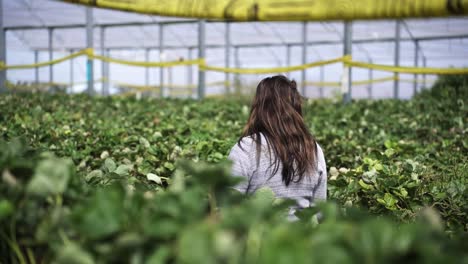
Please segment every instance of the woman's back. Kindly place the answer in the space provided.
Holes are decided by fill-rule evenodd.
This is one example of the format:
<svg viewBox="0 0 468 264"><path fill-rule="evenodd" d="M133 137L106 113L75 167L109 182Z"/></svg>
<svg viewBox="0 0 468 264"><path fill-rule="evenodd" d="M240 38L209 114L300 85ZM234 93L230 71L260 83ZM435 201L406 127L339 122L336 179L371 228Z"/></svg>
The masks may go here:
<svg viewBox="0 0 468 264"><path fill-rule="evenodd" d="M277 197L294 199L298 203L290 211L291 215L295 209L311 206L316 199L326 199L326 167L323 153L313 137L304 121L302 113L302 98L297 89L296 83L283 76L266 77L258 84L248 119L238 143L232 149L229 157L233 162L233 175L245 177L246 181L237 186L238 190L245 193L251 193L262 187L270 187Z"/></svg>
<svg viewBox="0 0 468 264"><path fill-rule="evenodd" d="M250 194L263 187L267 187L271 189L278 198L286 198L296 200L296 205L290 213L292 215L295 209L313 206L315 200L326 200L326 194L327 176L325 159L322 150L317 143L317 162L316 171L308 173L300 182L292 181L287 187L282 179L282 164L275 172L273 161L275 160L273 151L269 152L266 137L261 133L261 150L257 162L257 148L253 136L245 137L240 141L240 145L236 144L230 151L229 158L233 162L232 173L235 176L245 177L246 180L234 187L239 191L246 194Z"/></svg>

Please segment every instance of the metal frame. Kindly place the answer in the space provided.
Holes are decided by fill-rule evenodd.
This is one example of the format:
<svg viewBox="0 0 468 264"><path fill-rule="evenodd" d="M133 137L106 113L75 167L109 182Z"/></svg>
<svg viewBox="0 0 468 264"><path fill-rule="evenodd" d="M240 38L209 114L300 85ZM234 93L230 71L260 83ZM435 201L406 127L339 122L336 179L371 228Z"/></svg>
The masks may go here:
<svg viewBox="0 0 468 264"><path fill-rule="evenodd" d="M319 71L320 77L320 81L321 83L319 87L319 92L320 98L324 98L324 88L323 84L325 77L325 69L324 71L325 66L320 66L320 73Z"/></svg>
<svg viewBox="0 0 468 264"><path fill-rule="evenodd" d="M442 35L430 36L414 38L401 38L399 42L415 41L422 42L429 41L442 40L459 39L468 38L468 34L457 34L455 35ZM303 46L302 40L301 42L279 43L265 43L243 44L232 44L231 47L246 48L269 47L284 47L285 45L293 47L294 46ZM373 38L360 39L351 41L354 44L362 44L379 43L394 42L396 38L392 37L382 38L377 39ZM308 46L327 45L342 45L342 40L324 40L322 41L309 41L305 44ZM113 50L120 50L143 49L147 48L151 49L155 49L158 47L153 45L151 46L119 46L107 47ZM181 46L167 45L163 47L165 50L180 49L198 48L198 45L185 45ZM205 46L208 49L223 48L226 46L223 44L209 44ZM73 49L75 50L79 50L83 48L82 46L72 46L68 47L61 47L60 50L66 49L67 50ZM35 50L49 50L46 48L32 48Z"/></svg>
<svg viewBox="0 0 468 264"><path fill-rule="evenodd" d="M162 56L164 52L164 25L160 24L162 25L159 25L159 56L160 60L162 60ZM160 98L163 98L165 94L164 91L164 68L162 67L159 68L160 80Z"/></svg>
<svg viewBox="0 0 468 264"><path fill-rule="evenodd" d="M368 98L371 99L373 98L373 82L369 82L368 87L367 85L368 93ZM373 79L373 69L369 68L371 69L368 69L368 79L371 80ZM373 63L372 59L369 58L369 63Z"/></svg>
<svg viewBox="0 0 468 264"><path fill-rule="evenodd" d="M205 40L205 29L206 21L204 20L199 20L198 25L198 52L199 58L205 58L206 53ZM198 71L198 94L197 98L199 99L203 99L205 95L205 71L201 70L199 66Z"/></svg>
<svg viewBox="0 0 468 264"><path fill-rule="evenodd" d="M352 98L352 71L351 67L346 67L345 65L344 69L343 84L342 90L343 88L343 103L347 103L351 102ZM344 22L344 26L343 51L343 55L352 55L352 22L348 21Z"/></svg>
<svg viewBox="0 0 468 264"><path fill-rule="evenodd" d="M102 90L102 95L107 95L108 93L108 91L106 91L107 80L106 77L106 71L107 65L108 63L104 61L101 61L101 74L102 80L101 84ZM100 27L100 48L101 54L102 56L106 56L105 47L105 27Z"/></svg>
<svg viewBox="0 0 468 264"><path fill-rule="evenodd" d="M50 28L48 30L48 47L49 61L52 61L53 59L53 33L54 29ZM49 83L53 83L54 81L53 69L53 65L51 64L49 67Z"/></svg>
<svg viewBox="0 0 468 264"><path fill-rule="evenodd" d="M418 67L419 59L419 42L417 41L415 41L414 58L414 67ZM417 86L418 88L417 82L418 78L418 74L414 74L413 92L413 95L416 95L417 91Z"/></svg>
<svg viewBox="0 0 468 264"><path fill-rule="evenodd" d="M305 64L307 61L307 22L303 22L302 25L302 64ZM306 71L304 68L301 73L301 80L302 96L306 96L305 91L306 93Z"/></svg>
<svg viewBox="0 0 468 264"><path fill-rule="evenodd" d="M39 69L40 68L36 67L34 68L35 82L37 85L39 82ZM36 65L39 61L39 51L35 50L34 53L34 62Z"/></svg>
<svg viewBox="0 0 468 264"><path fill-rule="evenodd" d="M225 27L225 67L228 68L230 67L230 55L231 41L231 37L230 22L226 22ZM228 94L230 93L230 75L229 73L225 73L225 93Z"/></svg>
<svg viewBox="0 0 468 264"><path fill-rule="evenodd" d="M145 67L145 86L147 86L147 88L150 84L149 67ZM145 61L147 64L150 60L150 51L149 49L145 49Z"/></svg>
<svg viewBox="0 0 468 264"><path fill-rule="evenodd" d="M93 9L90 7L86 7L86 40L87 48L93 48L93 38L94 40L93 31ZM88 57L87 60L87 93L90 95L94 94L94 61L93 59Z"/></svg>
<svg viewBox="0 0 468 264"><path fill-rule="evenodd" d="M400 49L401 29L401 20L396 20L395 27L395 41L394 62L394 66L396 67L400 66ZM395 76L394 85L394 89L393 93L394 99L398 99L399 97L399 85L400 83L398 77L399 79L399 73L394 72L394 78Z"/></svg>
<svg viewBox="0 0 468 264"><path fill-rule="evenodd" d="M6 31L4 26L3 25L3 0L0 0L0 61L2 61L6 63ZM4 71L0 71L0 93L5 92L6 92L6 86L5 84L7 80L6 71L2 70Z"/></svg>
<svg viewBox="0 0 468 264"><path fill-rule="evenodd" d="M302 46L302 63L307 63L307 46L312 45L341 45L344 41L344 50L345 54L351 54L351 44L390 42L395 42L395 65L399 66L399 52L401 42L408 41L414 42L415 46L414 66L418 66L419 59L419 55L422 55L423 65L427 63L420 42L425 41L443 40L468 38L468 34L431 36L415 38L412 34L407 24L403 21L398 20L396 25L395 37L375 39L368 39L352 40L352 37L346 37L341 41L307 41L307 24L303 21L303 28L302 41L288 43L281 39L282 43L261 43L232 45L230 34L230 26L231 22L226 22L226 37L224 45L205 45L205 23L221 23L224 21L202 20L191 20L138 22L122 23L93 23L92 14L92 8L86 7L86 23L82 24L43 26L23 26L3 27L3 21L0 22L0 60L6 60L6 32L9 30L38 30L47 29L49 34L49 43L47 48L40 48L34 49L35 57L42 50L47 50L49 53L49 59L53 60L53 52L55 49L53 41L53 30L75 28L85 28L87 37L87 47L93 47L93 37L92 33L94 28L100 27L101 31L101 47L103 55L110 54L110 50L129 49L134 49L137 47L126 47L122 46L110 47L105 47L104 34L105 28L110 27L138 27L159 25L160 29L159 50L161 55L165 49L188 49L190 57L192 49L198 48L199 52L199 57L204 57L207 48L225 48L225 66L230 67L230 49L235 48L235 64L238 65L239 61L238 55L241 48L266 47L286 47L286 61L287 65L291 65L291 48L294 46ZM198 45L170 46L164 46L163 27L166 25L189 24L193 24L198 22L199 28L199 32ZM93 61L88 59L87 64L87 69L88 93L94 93L93 80L94 71ZM205 91L205 75L203 71L199 71L198 98L203 98ZM351 101L351 72L350 68L348 73L349 81L345 101ZM109 67L108 63L102 62L102 76L108 75ZM401 24L405 27L411 38L401 38ZM399 82L395 79L394 88L394 97L398 99L399 87ZM305 83L306 71L302 70L302 77L303 85L301 93L305 94ZM0 71L0 85L6 80L6 71ZM160 68L160 84L164 85L164 73L163 68ZM151 46L145 47L138 47L138 49L144 49L148 53L157 47ZM51 64L49 75L50 82L53 82L53 67ZM108 83L104 81L103 85L103 93L108 92ZM82 47L64 47L70 51L82 49ZM147 69L145 75L145 83L148 84L149 74ZM3 14L3 9L2 0L0 0L0 14ZM369 85L369 96L372 97L372 84ZM36 81L39 80L37 67L35 70ZM227 72L224 79L229 82L230 76ZM415 94L417 91L417 83L415 82L413 88ZM192 83L192 73L187 80ZM188 71L192 72L192 66L187 66ZM164 96L164 90L161 86L161 96ZM229 91L229 85L226 85L226 91ZM370 70L368 75L372 76L372 71ZM321 67L321 81L323 70ZM319 92L323 97L323 90ZM248 22L235 22L238 23L250 23ZM419 77L416 73L415 79ZM422 78L426 79L425 74Z"/></svg>
<svg viewBox="0 0 468 264"><path fill-rule="evenodd" d="M68 61L70 61L70 92L73 92L74 76L74 58L72 58ZM73 50L70 50L70 54L74 53L73 52ZM35 69L37 70L38 68L36 67Z"/></svg>

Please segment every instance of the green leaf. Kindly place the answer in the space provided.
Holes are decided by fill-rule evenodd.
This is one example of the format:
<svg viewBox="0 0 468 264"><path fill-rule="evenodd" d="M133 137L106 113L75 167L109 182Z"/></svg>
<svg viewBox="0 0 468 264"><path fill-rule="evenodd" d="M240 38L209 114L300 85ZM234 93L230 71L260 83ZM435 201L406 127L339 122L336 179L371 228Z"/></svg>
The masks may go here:
<svg viewBox="0 0 468 264"><path fill-rule="evenodd" d="M372 186L368 184L366 184L361 178L358 182L360 186L364 189L368 190L372 189Z"/></svg>
<svg viewBox="0 0 468 264"><path fill-rule="evenodd" d="M99 179L103 177L103 172L100 170L94 170L92 171L85 176L85 181L89 182L90 181L94 179Z"/></svg>
<svg viewBox="0 0 468 264"><path fill-rule="evenodd" d="M105 161L105 166L109 173L110 172L114 172L114 171L116 168L117 167L116 164L113 159L109 158L108 157Z"/></svg>
<svg viewBox="0 0 468 264"><path fill-rule="evenodd" d="M123 205L124 201L124 197L123 190L118 186L114 185L106 188L99 189L92 195L90 199L76 210L73 215L74 222L81 234L81 236L89 237L91 239L98 239L116 232L121 228L122 217L125 213Z"/></svg>
<svg viewBox="0 0 468 264"><path fill-rule="evenodd" d="M253 196L253 199L263 204L264 203L273 203L273 202L275 199L275 193L268 187L263 187L257 190L256 190Z"/></svg>
<svg viewBox="0 0 468 264"><path fill-rule="evenodd" d="M147 139L143 137L140 137L139 140L140 145L141 145L145 148L150 148L151 145Z"/></svg>
<svg viewBox="0 0 468 264"><path fill-rule="evenodd" d="M174 164L169 162L165 162L164 165L164 167L172 171L172 170L176 169L175 168Z"/></svg>
<svg viewBox="0 0 468 264"><path fill-rule="evenodd" d="M396 206L395 206L398 201L398 200L394 198L392 194L386 192L382 200L382 198L378 198L377 201L383 205L388 209L392 210L396 210Z"/></svg>
<svg viewBox="0 0 468 264"><path fill-rule="evenodd" d="M13 206L10 201L6 200L1 200L0 203L0 221L8 217L12 214L14 210Z"/></svg>
<svg viewBox="0 0 468 264"><path fill-rule="evenodd" d="M95 262L90 254L83 249L77 244L73 242L67 242L66 244L60 247L57 251L58 253L54 263L61 264L94 264Z"/></svg>
<svg viewBox="0 0 468 264"><path fill-rule="evenodd" d="M47 195L63 193L66 189L72 173L73 167L73 162L69 159L64 159L53 157L48 158L48 159L40 161L38 165L35 170L34 174L31 180L27 186L27 192L30 193L41 196L47 196Z"/></svg>
<svg viewBox="0 0 468 264"><path fill-rule="evenodd" d="M129 175L129 171L131 170L133 166L131 165L120 165L115 169L114 173L115 173L121 176L127 176Z"/></svg>
<svg viewBox="0 0 468 264"><path fill-rule="evenodd" d="M389 158L395 154L395 150L391 148L387 149L386 149L384 153L388 158L389 156Z"/></svg>
<svg viewBox="0 0 468 264"><path fill-rule="evenodd" d="M170 256L171 251L169 247L167 246L157 246L155 250L151 256L149 258L146 263L147 264L159 264L168 263L168 260Z"/></svg>

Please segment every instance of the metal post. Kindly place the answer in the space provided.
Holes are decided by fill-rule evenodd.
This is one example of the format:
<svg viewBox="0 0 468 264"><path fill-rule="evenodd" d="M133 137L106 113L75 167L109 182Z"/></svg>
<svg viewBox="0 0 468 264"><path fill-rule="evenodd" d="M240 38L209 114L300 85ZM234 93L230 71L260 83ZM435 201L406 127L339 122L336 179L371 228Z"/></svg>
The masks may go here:
<svg viewBox="0 0 468 264"><path fill-rule="evenodd" d="M369 69L368 72L368 78L370 82L369 83L367 87L368 91L368 98L371 99L373 98L373 84L372 79L373 81L373 69ZM369 63L373 64L371 63L373 63L371 59L370 58Z"/></svg>
<svg viewBox="0 0 468 264"><path fill-rule="evenodd" d="M286 66L289 66L287 67L291 66L291 48L292 46L288 44L286 48Z"/></svg>
<svg viewBox="0 0 468 264"><path fill-rule="evenodd" d="M193 85L193 65L187 65L187 85L189 86ZM188 60L192 60L193 58L193 50L194 49L190 48L188 50ZM190 88L190 97L192 97L194 93L194 92L192 88Z"/></svg>
<svg viewBox="0 0 468 264"><path fill-rule="evenodd" d="M352 71L351 67L345 66L344 69L343 79L342 83L342 87L343 99L344 103L348 103L351 101L352 97ZM348 21L344 22L344 37L343 41L344 51L344 55L351 55L352 53L352 23L351 21Z"/></svg>
<svg viewBox="0 0 468 264"><path fill-rule="evenodd" d="M234 49L234 58L235 66L236 68L240 68L239 51L239 47L235 46ZM240 76L237 72L235 75L235 86L236 94L240 94Z"/></svg>
<svg viewBox="0 0 468 264"><path fill-rule="evenodd" d="M225 67L228 68L230 67L230 49L231 45L230 30L230 23L228 22L226 22L225 35ZM230 93L230 74L226 72L225 75L225 93L228 94Z"/></svg>
<svg viewBox="0 0 468 264"><path fill-rule="evenodd" d="M324 66L321 66L320 69L320 81L321 85L320 83L319 90L320 98L323 98L324 96L324 84L323 86L324 78L325 71L324 70Z"/></svg>
<svg viewBox="0 0 468 264"><path fill-rule="evenodd" d="M34 68L35 78L35 84L37 85L39 82L39 68L37 67ZM34 52L34 62L36 65L39 61L39 52L40 51L36 50Z"/></svg>
<svg viewBox="0 0 468 264"><path fill-rule="evenodd" d="M199 20L198 25L199 25L198 40L199 58L204 60L205 56L205 24L206 24L205 20ZM205 71L201 70L199 66L198 71L198 99L200 99L204 98L205 94Z"/></svg>
<svg viewBox="0 0 468 264"><path fill-rule="evenodd" d="M302 25L302 64L304 64L306 63L307 55L307 22L303 22ZM301 82L302 88L302 95L305 96L306 88L306 83L305 85L306 79L306 69L302 70Z"/></svg>
<svg viewBox="0 0 468 264"><path fill-rule="evenodd" d="M91 7L86 7L86 40L87 48L93 48L93 12ZM87 93L90 95L94 94L94 70L93 59L89 57L87 59Z"/></svg>
<svg viewBox="0 0 468 264"><path fill-rule="evenodd" d="M3 0L0 0L0 62L2 62L6 64L6 32L4 28L3 20L4 16L3 7ZM6 92L6 70L0 70L0 93L2 92Z"/></svg>
<svg viewBox="0 0 468 264"><path fill-rule="evenodd" d="M414 67L418 67L419 59L419 42L416 40L414 44L415 44L414 57ZM418 78L418 74L414 74L413 89L413 95L416 95L417 91L418 83L417 84Z"/></svg>
<svg viewBox="0 0 468 264"><path fill-rule="evenodd" d="M74 60L72 57L70 60L70 93L74 92L73 91L74 81ZM70 50L70 54L74 53L73 52L73 50Z"/></svg>
<svg viewBox="0 0 468 264"><path fill-rule="evenodd" d="M188 85L192 85L193 83L193 66L191 65L187 65L187 83ZM194 49L190 48L188 50L188 60L192 60L193 58L193 50Z"/></svg>
<svg viewBox="0 0 468 264"><path fill-rule="evenodd" d="M400 64L400 48L401 28L401 21L397 19L395 27L395 45L394 60L394 64L397 68ZM394 73L395 80L394 81L394 99L398 99L399 97L399 75L398 73Z"/></svg>
<svg viewBox="0 0 468 264"><path fill-rule="evenodd" d="M164 48L164 25L162 24L160 24L159 29L159 56L161 62L163 58ZM159 68L160 78L160 98L163 98L164 96L164 68L162 67Z"/></svg>
<svg viewBox="0 0 468 264"><path fill-rule="evenodd" d="M426 74L423 74L423 88L427 88L426 79ZM426 58L427 57L423 57L423 67L426 68L427 66L426 61L427 63Z"/></svg>
<svg viewBox="0 0 468 264"><path fill-rule="evenodd" d="M149 67L145 67L145 86L148 87L149 85ZM147 48L145 50L145 62L148 63L149 61L150 50L151 49Z"/></svg>
<svg viewBox="0 0 468 264"><path fill-rule="evenodd" d="M105 76L104 75L105 81L105 87L106 95L110 95L110 85L111 81L110 76L110 64L108 63L105 64L106 67ZM110 53L110 49L106 49L106 56L111 56Z"/></svg>
<svg viewBox="0 0 468 264"><path fill-rule="evenodd" d="M106 71L107 67L106 66L107 62L101 60L101 79L102 95L107 95L108 93L108 91L106 91L106 85L105 85L107 82L106 75ZM105 27L101 26L100 29L100 44L101 54L102 56L106 56L105 51Z"/></svg>
<svg viewBox="0 0 468 264"><path fill-rule="evenodd" d="M49 28L48 31L48 45L49 61L52 61L53 59L53 28ZM53 71L53 64L49 65L49 82L50 86L52 84L54 80Z"/></svg>

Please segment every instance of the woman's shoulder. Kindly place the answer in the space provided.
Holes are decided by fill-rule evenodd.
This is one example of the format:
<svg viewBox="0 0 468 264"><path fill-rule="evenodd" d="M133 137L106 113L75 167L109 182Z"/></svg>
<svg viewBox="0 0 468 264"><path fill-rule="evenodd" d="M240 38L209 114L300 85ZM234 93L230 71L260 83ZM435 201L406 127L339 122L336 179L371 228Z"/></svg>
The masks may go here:
<svg viewBox="0 0 468 264"><path fill-rule="evenodd" d="M323 150L318 142L317 141L315 142L316 144L317 153L322 153L323 155Z"/></svg>
<svg viewBox="0 0 468 264"><path fill-rule="evenodd" d="M231 152L236 152L240 151L250 153L257 148L257 135L253 134L254 135L250 135L243 137L235 143L231 150ZM260 134L260 142L262 149L265 144L267 144L265 136L262 134Z"/></svg>
<svg viewBox="0 0 468 264"><path fill-rule="evenodd" d="M252 148L255 144L255 137L250 135L248 136L242 137L241 139L236 142L232 148L233 149L248 149Z"/></svg>

